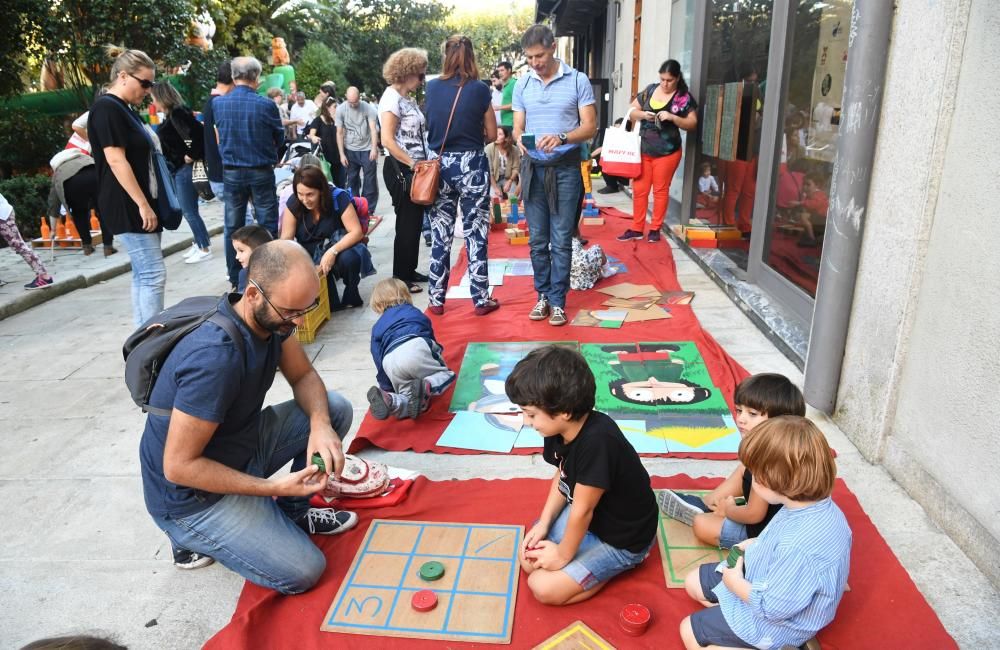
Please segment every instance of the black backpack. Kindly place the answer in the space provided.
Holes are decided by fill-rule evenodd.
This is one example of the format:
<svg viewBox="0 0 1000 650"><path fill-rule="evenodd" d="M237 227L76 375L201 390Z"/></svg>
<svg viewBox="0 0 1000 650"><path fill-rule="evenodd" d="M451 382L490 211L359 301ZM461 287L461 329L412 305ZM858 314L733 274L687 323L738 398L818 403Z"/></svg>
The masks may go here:
<svg viewBox="0 0 1000 650"><path fill-rule="evenodd" d="M172 404L166 408L154 407L148 403L159 374L168 356L181 339L208 320L226 331L236 344L241 354L246 357L242 333L232 319L219 312L220 306L227 297L200 296L188 298L162 311L144 324L127 338L123 346L123 355L126 363L125 381L134 402L146 412L163 416L171 416Z"/></svg>

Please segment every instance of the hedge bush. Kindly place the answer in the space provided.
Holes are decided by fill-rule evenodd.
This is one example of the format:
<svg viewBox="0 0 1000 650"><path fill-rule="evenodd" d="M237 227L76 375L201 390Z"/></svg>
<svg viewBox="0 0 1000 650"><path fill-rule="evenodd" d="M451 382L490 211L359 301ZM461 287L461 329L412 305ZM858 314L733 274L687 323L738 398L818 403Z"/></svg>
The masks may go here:
<svg viewBox="0 0 1000 650"><path fill-rule="evenodd" d="M13 207L15 211L16 222L22 237L26 240L40 236L40 229L41 219L46 213L47 201L52 180L46 175L35 175L33 176L16 176L6 180L0 180L0 192Z"/></svg>
<svg viewBox="0 0 1000 650"><path fill-rule="evenodd" d="M5 163L21 173L37 171L48 167L49 160L56 153L65 147L70 133L63 118L31 113L23 109L6 107L0 113L0 164Z"/></svg>

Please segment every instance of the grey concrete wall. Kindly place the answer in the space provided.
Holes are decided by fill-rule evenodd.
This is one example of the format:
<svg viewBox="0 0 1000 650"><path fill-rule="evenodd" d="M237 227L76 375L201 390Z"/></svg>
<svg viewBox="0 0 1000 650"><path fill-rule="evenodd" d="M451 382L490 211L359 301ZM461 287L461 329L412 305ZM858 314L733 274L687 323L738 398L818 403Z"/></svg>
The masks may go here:
<svg viewBox="0 0 1000 650"><path fill-rule="evenodd" d="M1000 5L988 0L900 3L895 27L870 207L839 399L835 419L869 459L879 461L996 584L1000 584L1000 570L989 551L1000 539L1000 474L996 471L1000 440L996 406L1000 401L1000 255L1000 220L996 219L1000 198L1000 130L996 118L1000 97Z"/></svg>

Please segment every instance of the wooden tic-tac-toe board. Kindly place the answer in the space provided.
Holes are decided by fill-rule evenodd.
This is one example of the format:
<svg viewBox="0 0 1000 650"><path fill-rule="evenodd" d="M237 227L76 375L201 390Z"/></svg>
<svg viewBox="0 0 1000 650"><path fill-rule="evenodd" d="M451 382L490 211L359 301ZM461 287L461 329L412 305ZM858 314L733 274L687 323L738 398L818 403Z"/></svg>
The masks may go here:
<svg viewBox="0 0 1000 650"><path fill-rule="evenodd" d="M510 642L519 575L518 552L523 536L523 526L387 520L376 519L371 525L321 627L325 631L386 636L506 644ZM438 598L437 607L427 612L415 611L410 599L417 590L433 590ZM441 562L446 570L440 579L428 582L419 577L420 566L429 561Z"/></svg>
<svg viewBox="0 0 1000 650"><path fill-rule="evenodd" d="M667 588L683 588L686 575L692 570L705 563L722 561L727 554L716 547L707 545L696 538L692 528L659 512L659 517L657 537ZM677 489L676 492L704 497L710 491L704 490Z"/></svg>

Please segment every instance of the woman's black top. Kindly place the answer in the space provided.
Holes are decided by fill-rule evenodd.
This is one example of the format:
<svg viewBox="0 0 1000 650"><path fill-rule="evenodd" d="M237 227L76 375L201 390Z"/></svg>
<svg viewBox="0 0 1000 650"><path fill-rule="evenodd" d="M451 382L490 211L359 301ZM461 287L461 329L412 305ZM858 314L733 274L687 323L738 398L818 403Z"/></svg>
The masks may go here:
<svg viewBox="0 0 1000 650"><path fill-rule="evenodd" d="M157 134L160 139L163 154L172 168L176 170L187 164L184 158L185 154L193 160L204 160L204 132L202 124L197 120L191 110L186 107L180 107L173 110L167 119L158 127ZM189 145L184 141L191 141Z"/></svg>
<svg viewBox="0 0 1000 650"><path fill-rule="evenodd" d="M106 94L95 101L90 110L88 121L88 134L92 147L98 182L97 207L102 219L113 234L134 233L144 233L138 206L121 186L107 162L104 149L108 147L124 148L125 157L146 200L155 211L157 203L152 197L149 185L150 171L150 154L153 146L151 136L145 132L145 128L139 116L132 111L128 104L113 94ZM161 221L154 232L163 231Z"/></svg>

